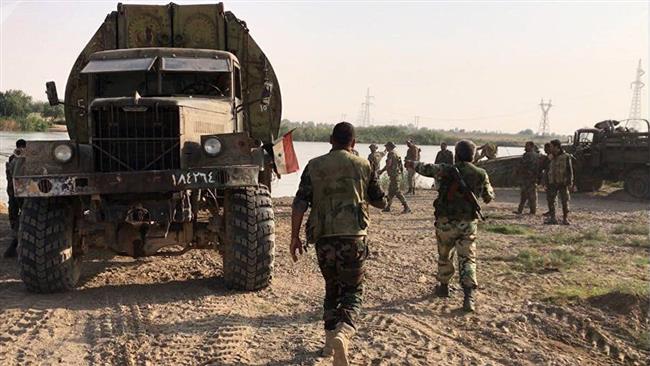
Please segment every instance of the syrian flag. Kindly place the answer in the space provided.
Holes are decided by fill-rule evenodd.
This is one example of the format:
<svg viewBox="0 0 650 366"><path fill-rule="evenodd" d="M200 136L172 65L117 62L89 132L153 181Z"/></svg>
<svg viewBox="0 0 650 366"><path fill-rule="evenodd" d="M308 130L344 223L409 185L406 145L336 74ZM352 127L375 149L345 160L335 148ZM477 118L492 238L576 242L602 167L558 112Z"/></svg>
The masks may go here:
<svg viewBox="0 0 650 366"><path fill-rule="evenodd" d="M273 146L274 159L278 174L289 174L299 170L299 166L296 154L293 145L292 135L293 129L287 133L277 142Z"/></svg>

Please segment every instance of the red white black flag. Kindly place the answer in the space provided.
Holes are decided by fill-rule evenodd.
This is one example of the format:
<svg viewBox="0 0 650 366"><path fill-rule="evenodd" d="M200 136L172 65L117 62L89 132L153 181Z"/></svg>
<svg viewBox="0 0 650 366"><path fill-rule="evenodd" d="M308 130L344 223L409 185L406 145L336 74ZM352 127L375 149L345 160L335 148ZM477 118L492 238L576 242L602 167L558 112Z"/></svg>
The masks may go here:
<svg viewBox="0 0 650 366"><path fill-rule="evenodd" d="M293 144L292 135L293 130L291 130L282 137L279 141L274 144L273 148L275 165L279 174L289 174L299 170L299 166L296 153L295 152Z"/></svg>

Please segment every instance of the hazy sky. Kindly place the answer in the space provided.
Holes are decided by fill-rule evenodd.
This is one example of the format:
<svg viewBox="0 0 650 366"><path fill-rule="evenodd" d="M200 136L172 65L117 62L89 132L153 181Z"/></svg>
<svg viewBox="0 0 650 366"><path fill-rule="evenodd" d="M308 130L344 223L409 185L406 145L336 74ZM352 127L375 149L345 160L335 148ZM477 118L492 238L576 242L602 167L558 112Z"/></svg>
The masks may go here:
<svg viewBox="0 0 650 366"><path fill-rule="evenodd" d="M370 113L376 124L409 123L419 114L421 127L516 131L529 128L537 130L541 113L538 105L541 98L551 98L554 105L550 112L551 130L562 134L607 118L627 118L631 99L630 82L634 80L637 61L643 59L644 68L648 69L648 1L607 3L491 2L252 2L230 1L224 5L247 23L253 36L269 57L278 75L283 96L284 118L336 123L343 115L354 123L358 117L367 87L375 99ZM44 81L56 80L61 93L74 60L109 12L116 9L117 1L0 1L0 90L21 89L44 101ZM648 115L647 86L643 102L644 116ZM175 0L179 4L203 2ZM127 3L150 3L141 0Z"/></svg>

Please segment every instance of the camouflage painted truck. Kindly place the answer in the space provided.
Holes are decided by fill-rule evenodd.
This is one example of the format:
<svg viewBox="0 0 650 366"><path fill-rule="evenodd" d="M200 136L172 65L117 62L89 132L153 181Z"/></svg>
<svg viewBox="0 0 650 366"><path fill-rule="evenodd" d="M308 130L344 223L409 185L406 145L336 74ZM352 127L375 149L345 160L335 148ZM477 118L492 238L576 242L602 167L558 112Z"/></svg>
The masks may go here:
<svg viewBox="0 0 650 366"><path fill-rule="evenodd" d="M15 171L15 194L23 200L19 234L19 260L22 279L29 290L46 293L71 289L77 285L83 257L92 246L104 247L127 256L178 255L195 248L218 249L223 256L223 275L226 285L234 289L255 290L268 286L271 277L274 259L274 217L269 187L273 165L272 144L278 137L281 109L280 92L276 76L268 59L250 35L246 23L225 10L222 4L181 6L172 3L168 5L120 5L106 19L79 55L68 77L64 102L59 101L54 83L46 83L50 104L64 103L69 137L68 141L30 141Z"/></svg>
<svg viewBox="0 0 650 366"><path fill-rule="evenodd" d="M617 182L622 181L625 191L633 197L641 199L650 199L650 125L647 120L627 120L623 121L607 120L595 124L594 128L577 129L570 144L564 145L565 150L574 156L575 186L579 192L591 192L599 190L605 181ZM498 187L510 187L519 185L517 176L511 173L518 167L521 156L511 156L486 161L482 161L477 164L486 169L493 184Z"/></svg>

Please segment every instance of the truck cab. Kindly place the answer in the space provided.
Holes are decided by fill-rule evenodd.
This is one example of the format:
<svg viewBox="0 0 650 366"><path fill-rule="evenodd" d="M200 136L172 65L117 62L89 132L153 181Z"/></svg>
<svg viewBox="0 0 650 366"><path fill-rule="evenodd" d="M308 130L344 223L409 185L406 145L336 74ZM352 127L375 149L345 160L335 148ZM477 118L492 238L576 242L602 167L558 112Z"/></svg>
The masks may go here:
<svg viewBox="0 0 650 366"><path fill-rule="evenodd" d="M223 4L190 6L164 5L118 5L118 11L110 14L79 56L69 76L64 101L59 100L54 82L46 83L49 104L64 104L70 141L29 141L14 170L14 194L23 201L19 229L21 277L29 290L37 292L55 292L74 288L79 280L82 257L94 247L103 247L128 256L180 255L191 249L216 249L222 254L224 283L232 288L255 291L270 284L274 255L274 219L269 187L273 158L273 144L278 137L281 106L277 79L267 58L251 37L245 23L223 9ZM212 14L211 23L195 23L191 14ZM160 18L159 22L141 23L137 20ZM217 34L215 39L200 37L203 33Z"/></svg>

